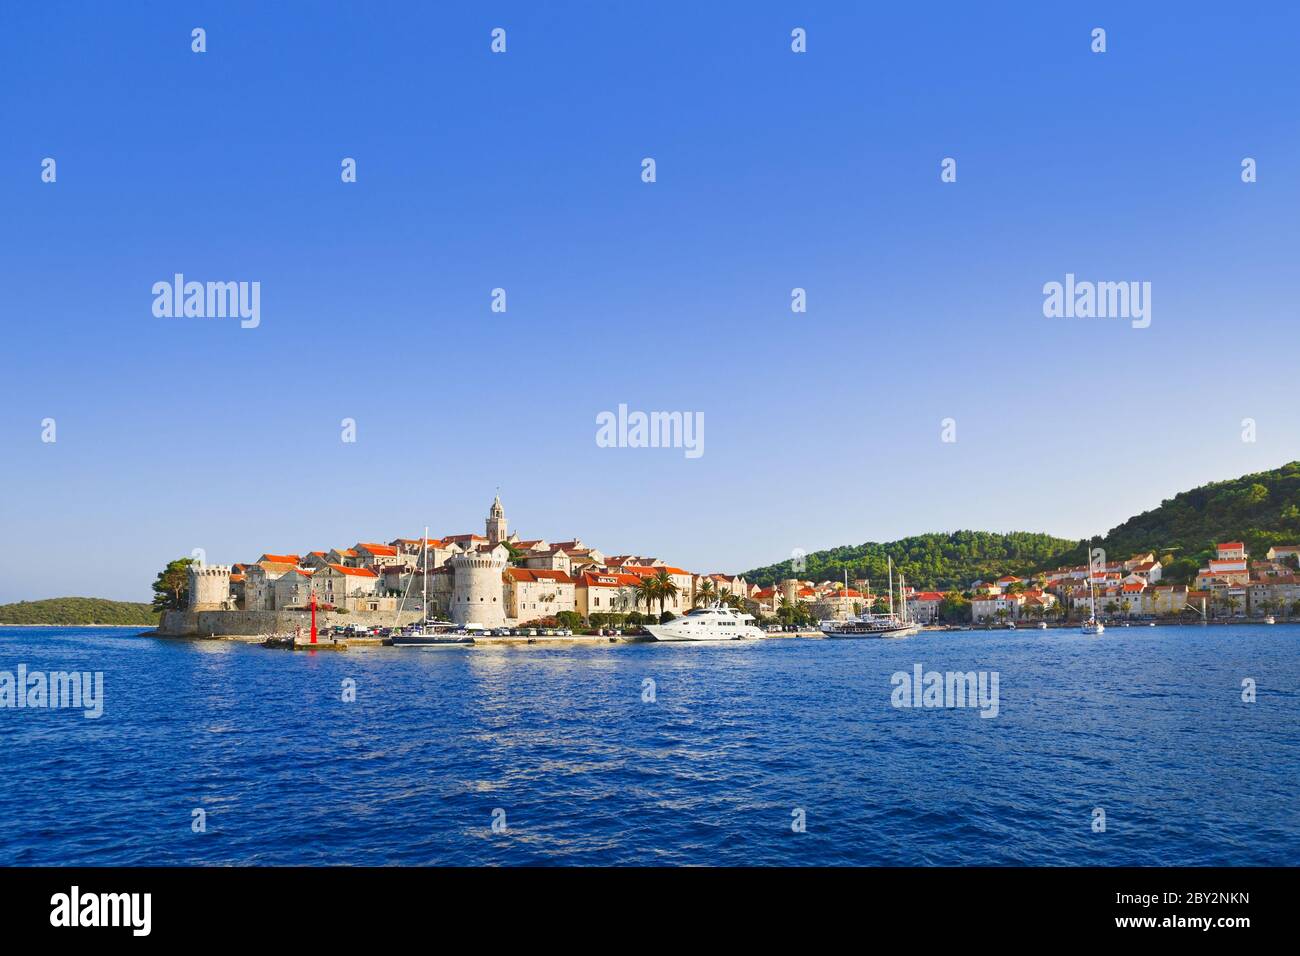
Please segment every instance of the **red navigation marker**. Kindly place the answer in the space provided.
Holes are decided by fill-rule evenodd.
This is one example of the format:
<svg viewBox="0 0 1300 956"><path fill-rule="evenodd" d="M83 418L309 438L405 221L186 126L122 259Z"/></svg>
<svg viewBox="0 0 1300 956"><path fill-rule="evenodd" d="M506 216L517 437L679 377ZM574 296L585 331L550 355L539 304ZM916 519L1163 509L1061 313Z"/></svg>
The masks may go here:
<svg viewBox="0 0 1300 956"><path fill-rule="evenodd" d="M311 603L310 601L311 617L310 644L317 644L316 609L316 598L313 590L311 594Z"/></svg>

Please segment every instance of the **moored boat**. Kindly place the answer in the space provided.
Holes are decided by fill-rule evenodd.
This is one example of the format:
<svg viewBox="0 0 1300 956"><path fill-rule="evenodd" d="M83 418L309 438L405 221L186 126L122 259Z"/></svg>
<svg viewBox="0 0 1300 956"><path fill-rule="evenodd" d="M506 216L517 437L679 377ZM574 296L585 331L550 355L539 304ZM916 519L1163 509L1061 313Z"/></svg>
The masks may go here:
<svg viewBox="0 0 1300 956"><path fill-rule="evenodd" d="M894 613L893 591L892 558L889 558L889 611L885 614L874 614L870 610L856 618L845 621L819 621L819 627L826 638L903 638L917 634L921 629L920 623L909 620L906 607L903 575L899 577L900 595L903 610L901 615Z"/></svg>
<svg viewBox="0 0 1300 956"><path fill-rule="evenodd" d="M411 625L392 635L388 642L392 646L454 646L475 644L474 639L452 622L446 621L429 620L415 625Z"/></svg>
<svg viewBox="0 0 1300 956"><path fill-rule="evenodd" d="M1088 560L1088 575L1090 594L1090 618L1084 622L1080 630L1084 635L1097 636L1105 632L1105 626L1096 616L1096 592L1093 568L1093 556L1090 549L1087 554Z"/></svg>
<svg viewBox="0 0 1300 956"><path fill-rule="evenodd" d="M715 602L707 607L695 608L682 617L676 618L664 624L648 624L643 626L656 642L711 642L761 638L765 634L752 623L752 615L738 611L719 602Z"/></svg>

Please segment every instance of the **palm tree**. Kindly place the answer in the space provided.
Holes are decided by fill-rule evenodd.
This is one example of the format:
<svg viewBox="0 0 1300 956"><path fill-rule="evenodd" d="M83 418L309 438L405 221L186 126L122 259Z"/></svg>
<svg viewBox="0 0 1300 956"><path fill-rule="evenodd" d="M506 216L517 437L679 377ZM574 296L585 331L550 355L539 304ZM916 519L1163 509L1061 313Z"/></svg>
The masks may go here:
<svg viewBox="0 0 1300 956"><path fill-rule="evenodd" d="M661 606L661 618L664 612L667 600L676 598L680 591L679 587L673 580L665 568L659 568L653 578L654 589Z"/></svg>
<svg viewBox="0 0 1300 956"><path fill-rule="evenodd" d="M783 595L780 599L777 611L775 616L784 624L790 624L794 622L796 607Z"/></svg>
<svg viewBox="0 0 1300 956"><path fill-rule="evenodd" d="M693 602L693 606L706 605L710 604L717 599L717 594L712 580L706 578L698 587ZM785 602L784 596L781 602Z"/></svg>
<svg viewBox="0 0 1300 956"><path fill-rule="evenodd" d="M655 577L647 576L641 578L637 585L633 589L636 595L636 600L638 605L641 600L645 601L647 609L647 613L651 612L653 601L657 598L658 594Z"/></svg>
<svg viewBox="0 0 1300 956"><path fill-rule="evenodd" d="M640 597L635 587L622 587L616 593L616 606L620 612L626 612L630 608L635 610L638 604Z"/></svg>

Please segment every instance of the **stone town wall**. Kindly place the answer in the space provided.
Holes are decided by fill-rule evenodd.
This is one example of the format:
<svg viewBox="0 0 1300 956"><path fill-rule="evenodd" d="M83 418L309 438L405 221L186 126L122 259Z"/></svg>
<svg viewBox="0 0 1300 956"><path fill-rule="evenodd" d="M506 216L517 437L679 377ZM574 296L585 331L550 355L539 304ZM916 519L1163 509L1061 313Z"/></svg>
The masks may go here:
<svg viewBox="0 0 1300 956"><path fill-rule="evenodd" d="M292 633L296 627L301 627L305 633L310 627L310 611L255 611L237 610L229 611L213 610L209 611L170 611L163 614L158 633L164 636L247 636ZM351 624L388 627L393 626L395 614L391 611L377 612L352 612L345 614L317 612L317 627ZM401 626L419 620L422 614L418 611L404 611L396 622Z"/></svg>

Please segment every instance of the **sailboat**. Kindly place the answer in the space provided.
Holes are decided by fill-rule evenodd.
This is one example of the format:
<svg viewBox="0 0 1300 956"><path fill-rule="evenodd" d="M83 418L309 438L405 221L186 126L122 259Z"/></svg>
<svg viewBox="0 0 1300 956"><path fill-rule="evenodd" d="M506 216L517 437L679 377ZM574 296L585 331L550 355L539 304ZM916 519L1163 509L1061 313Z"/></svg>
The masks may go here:
<svg viewBox="0 0 1300 956"><path fill-rule="evenodd" d="M1095 581L1093 575L1092 553L1089 548L1088 555L1088 574L1090 593L1090 617L1081 627L1082 633L1086 635L1099 635L1105 632L1105 626L1096 618L1096 596Z"/></svg>
<svg viewBox="0 0 1300 956"><path fill-rule="evenodd" d="M889 566L889 612L885 615L877 615L872 612L869 605L864 613L858 617L844 621L821 621L819 627L827 638L901 638L914 635L920 631L920 624L909 619L904 596L904 578L900 571L900 602L902 606L901 616L894 613L894 596L892 566L892 558L888 558Z"/></svg>
<svg viewBox="0 0 1300 956"><path fill-rule="evenodd" d="M418 623L409 625L393 635L389 642L393 646L456 646L471 645L475 643L473 637L456 634L457 626L454 622L437 620L430 617L428 610L428 530L426 526L422 543L423 593L423 603L424 619Z"/></svg>

